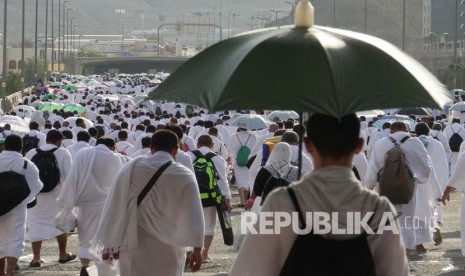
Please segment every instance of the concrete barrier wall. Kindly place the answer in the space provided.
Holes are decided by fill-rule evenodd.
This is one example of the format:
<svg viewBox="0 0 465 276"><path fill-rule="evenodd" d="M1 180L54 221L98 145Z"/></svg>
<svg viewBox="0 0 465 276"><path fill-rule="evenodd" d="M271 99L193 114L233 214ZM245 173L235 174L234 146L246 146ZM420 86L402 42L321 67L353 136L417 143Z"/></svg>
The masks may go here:
<svg viewBox="0 0 465 276"><path fill-rule="evenodd" d="M6 111L3 111L3 103L1 98L0 101L0 115L5 113L8 112L12 111L12 109L16 106L21 104L22 102L22 92L20 91L6 97ZM25 88L24 93L28 93L30 94L33 88L33 86Z"/></svg>

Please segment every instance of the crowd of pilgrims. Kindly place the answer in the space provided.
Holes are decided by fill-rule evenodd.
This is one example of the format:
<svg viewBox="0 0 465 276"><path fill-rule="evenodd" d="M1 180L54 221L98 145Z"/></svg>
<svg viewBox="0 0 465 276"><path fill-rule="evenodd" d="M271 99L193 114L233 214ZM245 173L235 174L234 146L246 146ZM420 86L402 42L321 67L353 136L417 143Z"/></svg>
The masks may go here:
<svg viewBox="0 0 465 276"><path fill-rule="evenodd" d="M204 109L180 103L160 102L138 105L128 99L140 96L147 96L153 86L139 76L126 75L117 77L120 84L92 87L74 91L59 89L53 92L59 97L49 101L66 104L81 104L86 110L82 113L54 110L49 112L20 110L8 114L27 119L30 131L17 136L11 125L4 125L0 133L3 150L0 154L0 172L13 171L24 175L31 193L23 202L7 213L0 216L0 275L11 275L19 268L17 262L24 252L26 241L32 243L33 258L28 266L41 268L41 246L43 241L56 238L59 252L58 262L65 263L78 257L82 263L81 275L85 275L90 262L103 259L97 245L113 244L113 248L104 252L109 259L119 259L121 275L144 275L137 273L151 270L147 265L157 265L157 275L181 275L185 265L190 265L193 270L199 269L201 263L222 261L209 253L215 231L217 215L215 206L206 206L196 184L194 164L199 153L204 156L211 153L220 192L224 199L229 212L234 208L244 211L258 212L270 190L265 188L271 178L281 179L286 185L298 179L299 140L304 138L305 128L297 119L271 118L266 129L251 130L230 125L227 120L243 114L266 115L263 111L228 111L211 113ZM408 204L397 206L403 244L406 249L423 253L427 251L425 244L432 241L438 247L442 241L440 229L446 222L442 217L442 204L453 190L465 191L465 155L460 155L465 149L465 143L458 148L450 142L452 136L457 133L465 141L465 130L460 120L443 115L435 118L410 116L418 122L413 129L401 122L385 123L381 130L373 126L379 117L360 117L360 136L364 141L363 150L353 157L353 171L364 187L376 190L379 172L383 165L386 152L392 146L388 136L400 140L406 136L414 137L401 145L409 167L418 184L413 200ZM39 168L31 160L44 152L52 152L58 172L58 184L51 190L44 193ZM56 228L57 213L71 211L77 218L79 245L79 252L69 253L66 248L68 234ZM170 177L161 177L156 184L157 191L150 194L134 207L134 200L154 173L153 167L159 167L170 160L176 161L163 173ZM310 174L313 170L313 156L303 147L301 174ZM240 258L233 272L237 275L253 266L253 258ZM139 224L134 231L130 216L134 208L143 209ZM244 146L249 149L247 164L237 164L238 154ZM26 95L22 101L29 106L40 99L40 95ZM136 183L135 190L117 189L118 183ZM137 231L137 227L143 228L144 234L135 235L136 242L123 234ZM112 76L93 76L99 82L111 82ZM132 249L130 256L117 255L117 249ZM152 258L145 250L163 252L162 257ZM169 150L169 141L174 140L177 150ZM412 227L414 216L423 227ZM272 144L270 153L264 153L264 145ZM73 76L67 76L63 81L78 82ZM68 117L82 117L69 123ZM158 209L148 208L152 200ZM465 216L465 203L460 210ZM248 256L254 256L251 248ZM465 242L461 251L465 253Z"/></svg>

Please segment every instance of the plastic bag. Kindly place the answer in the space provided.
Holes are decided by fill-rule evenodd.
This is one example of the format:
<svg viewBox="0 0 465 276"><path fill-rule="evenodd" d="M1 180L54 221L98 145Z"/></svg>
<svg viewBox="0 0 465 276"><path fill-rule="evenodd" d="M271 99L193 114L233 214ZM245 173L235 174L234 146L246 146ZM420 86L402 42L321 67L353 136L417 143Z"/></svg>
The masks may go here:
<svg viewBox="0 0 465 276"><path fill-rule="evenodd" d="M77 225L77 217L76 213L73 208L71 209L64 209L60 210L60 211L55 218L55 227L59 230L65 233L70 233L74 231L76 229Z"/></svg>

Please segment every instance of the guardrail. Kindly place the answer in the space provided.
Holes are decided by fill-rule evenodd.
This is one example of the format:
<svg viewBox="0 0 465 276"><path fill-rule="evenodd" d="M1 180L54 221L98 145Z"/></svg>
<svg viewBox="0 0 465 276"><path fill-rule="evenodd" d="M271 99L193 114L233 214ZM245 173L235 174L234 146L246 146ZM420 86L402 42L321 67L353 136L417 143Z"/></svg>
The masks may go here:
<svg viewBox="0 0 465 276"><path fill-rule="evenodd" d="M18 91L18 92L12 94L6 97L6 109L7 110L3 111L3 101L4 100L0 99L0 115L5 113L8 112L12 111L12 109L16 106L21 104L22 102L22 91ZM24 88L24 93L27 94L25 93L31 94L33 87L32 85L31 87Z"/></svg>

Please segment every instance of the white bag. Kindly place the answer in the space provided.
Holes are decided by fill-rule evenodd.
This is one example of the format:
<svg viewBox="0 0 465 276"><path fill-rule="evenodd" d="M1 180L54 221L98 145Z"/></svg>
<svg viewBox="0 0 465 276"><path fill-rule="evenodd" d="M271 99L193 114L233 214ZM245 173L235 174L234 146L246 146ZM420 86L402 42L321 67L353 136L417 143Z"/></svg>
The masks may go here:
<svg viewBox="0 0 465 276"><path fill-rule="evenodd" d="M114 265L115 264L104 261L97 261L96 260L95 265L91 266L86 269L89 276L114 276L118 275L117 270Z"/></svg>
<svg viewBox="0 0 465 276"><path fill-rule="evenodd" d="M55 227L59 230L65 233L70 233L74 231L76 229L77 225L77 216L73 208L70 209L66 208L61 210L60 211L55 218Z"/></svg>

